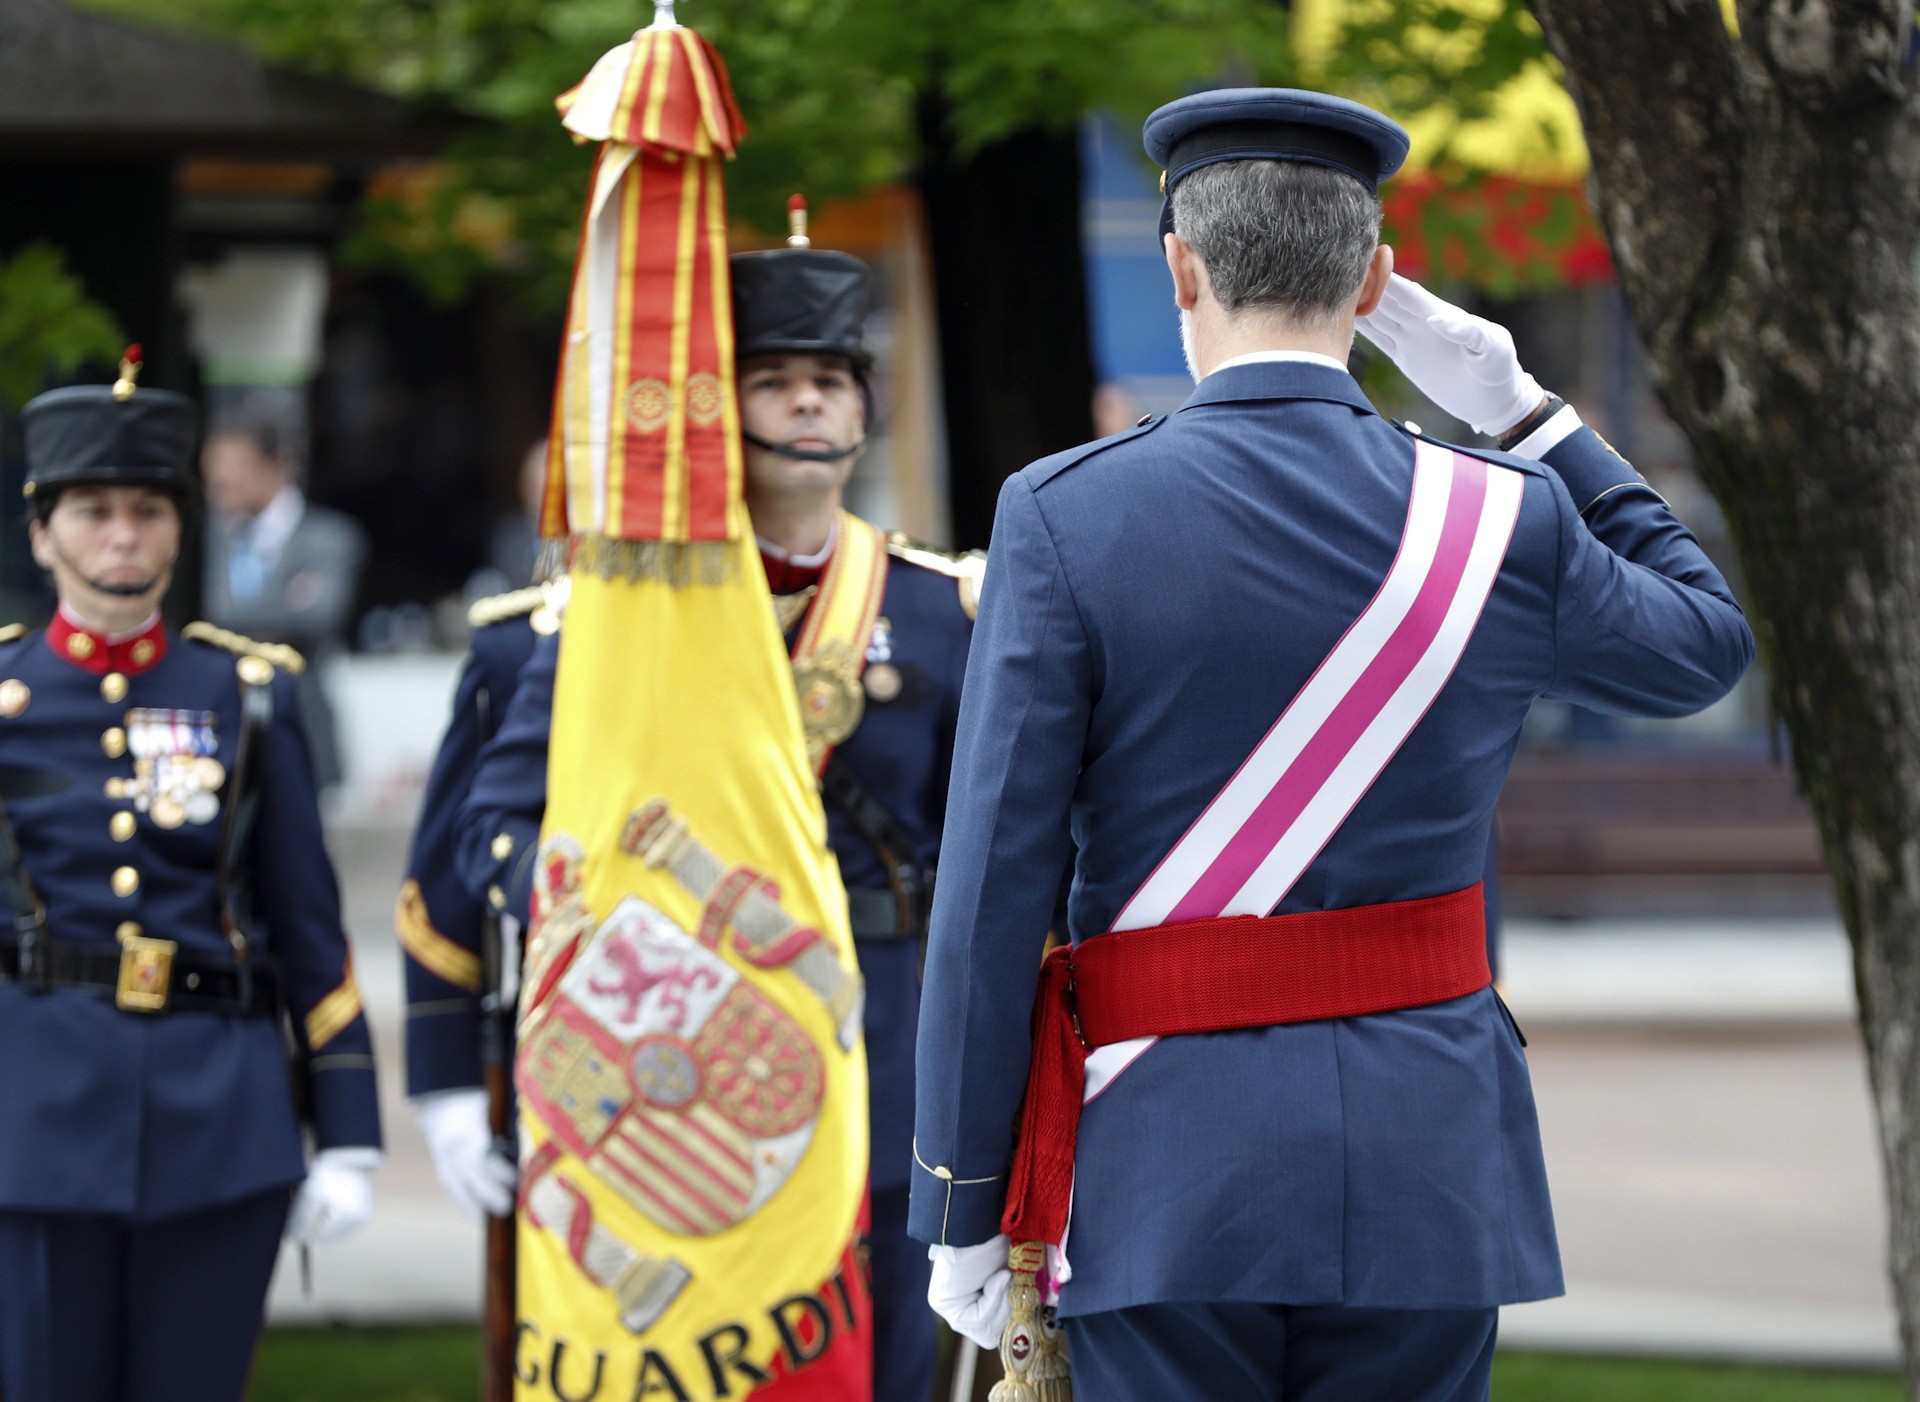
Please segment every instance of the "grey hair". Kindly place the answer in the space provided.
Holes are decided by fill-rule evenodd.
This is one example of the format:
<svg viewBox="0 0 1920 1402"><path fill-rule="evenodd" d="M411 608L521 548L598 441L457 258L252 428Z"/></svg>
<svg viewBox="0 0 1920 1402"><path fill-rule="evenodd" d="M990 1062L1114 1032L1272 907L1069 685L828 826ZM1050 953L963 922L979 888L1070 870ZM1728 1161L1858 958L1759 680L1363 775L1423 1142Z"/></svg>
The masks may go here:
<svg viewBox="0 0 1920 1402"><path fill-rule="evenodd" d="M1357 178L1330 168L1305 162L1248 159L1214 163L1189 174L1174 187L1172 198L1175 233L1192 247L1206 267L1214 297L1229 312L1256 309L1278 313L1299 324L1324 324L1337 316L1359 291L1380 236L1381 206L1377 193Z"/></svg>

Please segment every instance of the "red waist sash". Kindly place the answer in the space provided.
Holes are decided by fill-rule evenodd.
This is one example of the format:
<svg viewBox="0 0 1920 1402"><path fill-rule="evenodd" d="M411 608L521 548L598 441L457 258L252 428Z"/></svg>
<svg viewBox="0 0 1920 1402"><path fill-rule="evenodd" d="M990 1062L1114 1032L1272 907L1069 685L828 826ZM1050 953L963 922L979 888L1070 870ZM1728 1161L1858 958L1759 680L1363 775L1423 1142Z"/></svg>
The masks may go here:
<svg viewBox="0 0 1920 1402"><path fill-rule="evenodd" d="M1335 1019L1409 1008L1465 997L1492 982L1486 954L1483 889L1479 885L1424 899L1321 912L1205 919L1103 934L1075 948L1061 946L1044 960L1032 1021L1033 1051L1002 1229L1012 1240L1059 1244L1066 1230L1088 1051L1133 1039Z"/></svg>

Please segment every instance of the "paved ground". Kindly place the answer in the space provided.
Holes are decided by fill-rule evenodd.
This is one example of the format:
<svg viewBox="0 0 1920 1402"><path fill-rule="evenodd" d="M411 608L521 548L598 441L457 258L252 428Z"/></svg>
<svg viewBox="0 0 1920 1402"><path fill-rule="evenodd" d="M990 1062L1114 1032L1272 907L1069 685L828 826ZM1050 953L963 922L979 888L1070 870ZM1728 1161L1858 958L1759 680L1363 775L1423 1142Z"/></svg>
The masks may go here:
<svg viewBox="0 0 1920 1402"><path fill-rule="evenodd" d="M1529 1039L1570 1292L1565 1300L1508 1310L1502 1336L1509 1345L1854 1363L1893 1362L1896 1333L1883 1266L1884 1204L1843 938L1828 922L1721 925L1698 921L1516 925L1510 938L1506 977L1509 999ZM346 1244L314 1253L312 1297L302 1298L297 1263L284 1259L271 1306L276 1322L470 1319L477 1310L480 1233L444 1203L400 1089L398 958L389 923L405 834L366 827L340 833L337 842L361 974L381 1050L390 1146L373 1226Z"/></svg>

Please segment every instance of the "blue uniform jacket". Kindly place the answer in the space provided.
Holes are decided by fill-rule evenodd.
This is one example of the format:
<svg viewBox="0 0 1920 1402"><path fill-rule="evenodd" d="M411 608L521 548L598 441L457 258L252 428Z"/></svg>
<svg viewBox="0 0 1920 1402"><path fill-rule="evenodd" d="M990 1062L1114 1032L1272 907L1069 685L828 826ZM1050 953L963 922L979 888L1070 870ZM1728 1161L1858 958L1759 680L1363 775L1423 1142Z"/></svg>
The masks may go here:
<svg viewBox="0 0 1920 1402"><path fill-rule="evenodd" d="M0 1211L108 1213L147 1221L208 1207L301 1180L304 1159L280 1037L271 1019L195 1011L150 1014L118 1010L110 997L63 987L39 993L0 983ZM120 674L103 679L53 651L42 629L0 647L0 686L24 685L25 707L0 718L0 765L47 770L71 782L62 792L9 801L26 872L45 905L52 938L116 948L116 929L129 922L201 959L228 959L214 869L230 785L218 788L219 811L166 829L123 794L136 775L140 708L186 712L188 730L211 724L214 757L230 771L240 726L241 694L233 651L171 635L157 663L126 676L124 697L107 700ZM310 759L292 677L281 671L272 679L273 721L253 759L259 801L253 834L255 937L282 965L293 1016L304 1023L312 1044L311 1106L317 1147L373 1146L380 1142L371 1045L344 937L336 878L323 844Z"/></svg>
<svg viewBox="0 0 1920 1402"><path fill-rule="evenodd" d="M945 813L951 751L972 624L961 606L955 579L903 559L892 558L882 604L892 656L903 683L900 695L887 703L868 698L860 726L836 752L913 839L924 866L935 865ZM547 751L558 638L538 642L498 735L485 749L460 824L457 860L471 892L496 894L503 910L523 915L530 908L532 863L545 806ZM909 1173L914 1102L913 1057L919 1001L920 942L897 940L857 940L857 957L867 986L865 1032L869 1063L873 1187L878 1190L905 1184ZM828 803L828 837L848 889L888 889L887 875L877 855L835 806Z"/></svg>
<svg viewBox="0 0 1920 1402"><path fill-rule="evenodd" d="M928 1242L979 1243L997 1232L1030 1051L1028 1021L1059 870L1073 861L1068 923L1075 941L1097 937L1230 777L1377 591L1393 560L1407 514L1414 454L1408 434L1379 416L1345 372L1304 363L1253 363L1209 376L1170 418L1027 467L1003 488L959 729L918 1050L920 1096L910 1230ZM1063 1313L1075 1315L1168 1300L1475 1308L1554 1295L1563 1289L1531 1090L1518 1031L1490 989L1450 1003L1368 1017L1160 1040L1086 1107L1080 1128ZM1661 500L1589 430L1581 429L1538 463L1484 454L1526 474L1518 527L1476 632L1435 705L1280 906L1283 912L1362 906L1449 893L1481 878L1494 806L1532 701L1552 695L1615 713L1672 717L1723 696L1751 662L1753 639L1722 578Z"/></svg>
<svg viewBox="0 0 1920 1402"><path fill-rule="evenodd" d="M395 920L405 957L407 1010L406 1039L408 1090L411 1096L481 1084L479 1009L484 902L461 883L454 861L456 823L476 771L481 750L498 730L538 635L524 614L475 627L453 700L450 719L428 779Z"/></svg>

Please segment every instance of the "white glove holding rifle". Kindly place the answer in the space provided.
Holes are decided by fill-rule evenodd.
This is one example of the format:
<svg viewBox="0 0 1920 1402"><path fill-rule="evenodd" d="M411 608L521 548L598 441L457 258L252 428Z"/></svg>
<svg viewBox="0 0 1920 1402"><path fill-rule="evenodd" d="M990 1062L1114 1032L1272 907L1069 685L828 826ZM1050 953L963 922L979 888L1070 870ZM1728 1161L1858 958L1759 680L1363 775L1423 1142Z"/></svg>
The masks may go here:
<svg viewBox="0 0 1920 1402"><path fill-rule="evenodd" d="M1410 381L1437 406L1487 436L1500 437L1539 409L1548 398L1537 381L1520 366L1511 335L1505 328L1440 299L1419 284L1395 274L1376 309L1356 321L1357 329L1393 360Z"/></svg>
<svg viewBox="0 0 1920 1402"><path fill-rule="evenodd" d="M412 1101L439 1180L450 1198L472 1220L485 1215L504 1217L512 1213L517 1179L517 1167L497 1150L489 1124L489 1103L487 1090L478 1087L449 1089L417 1096Z"/></svg>

